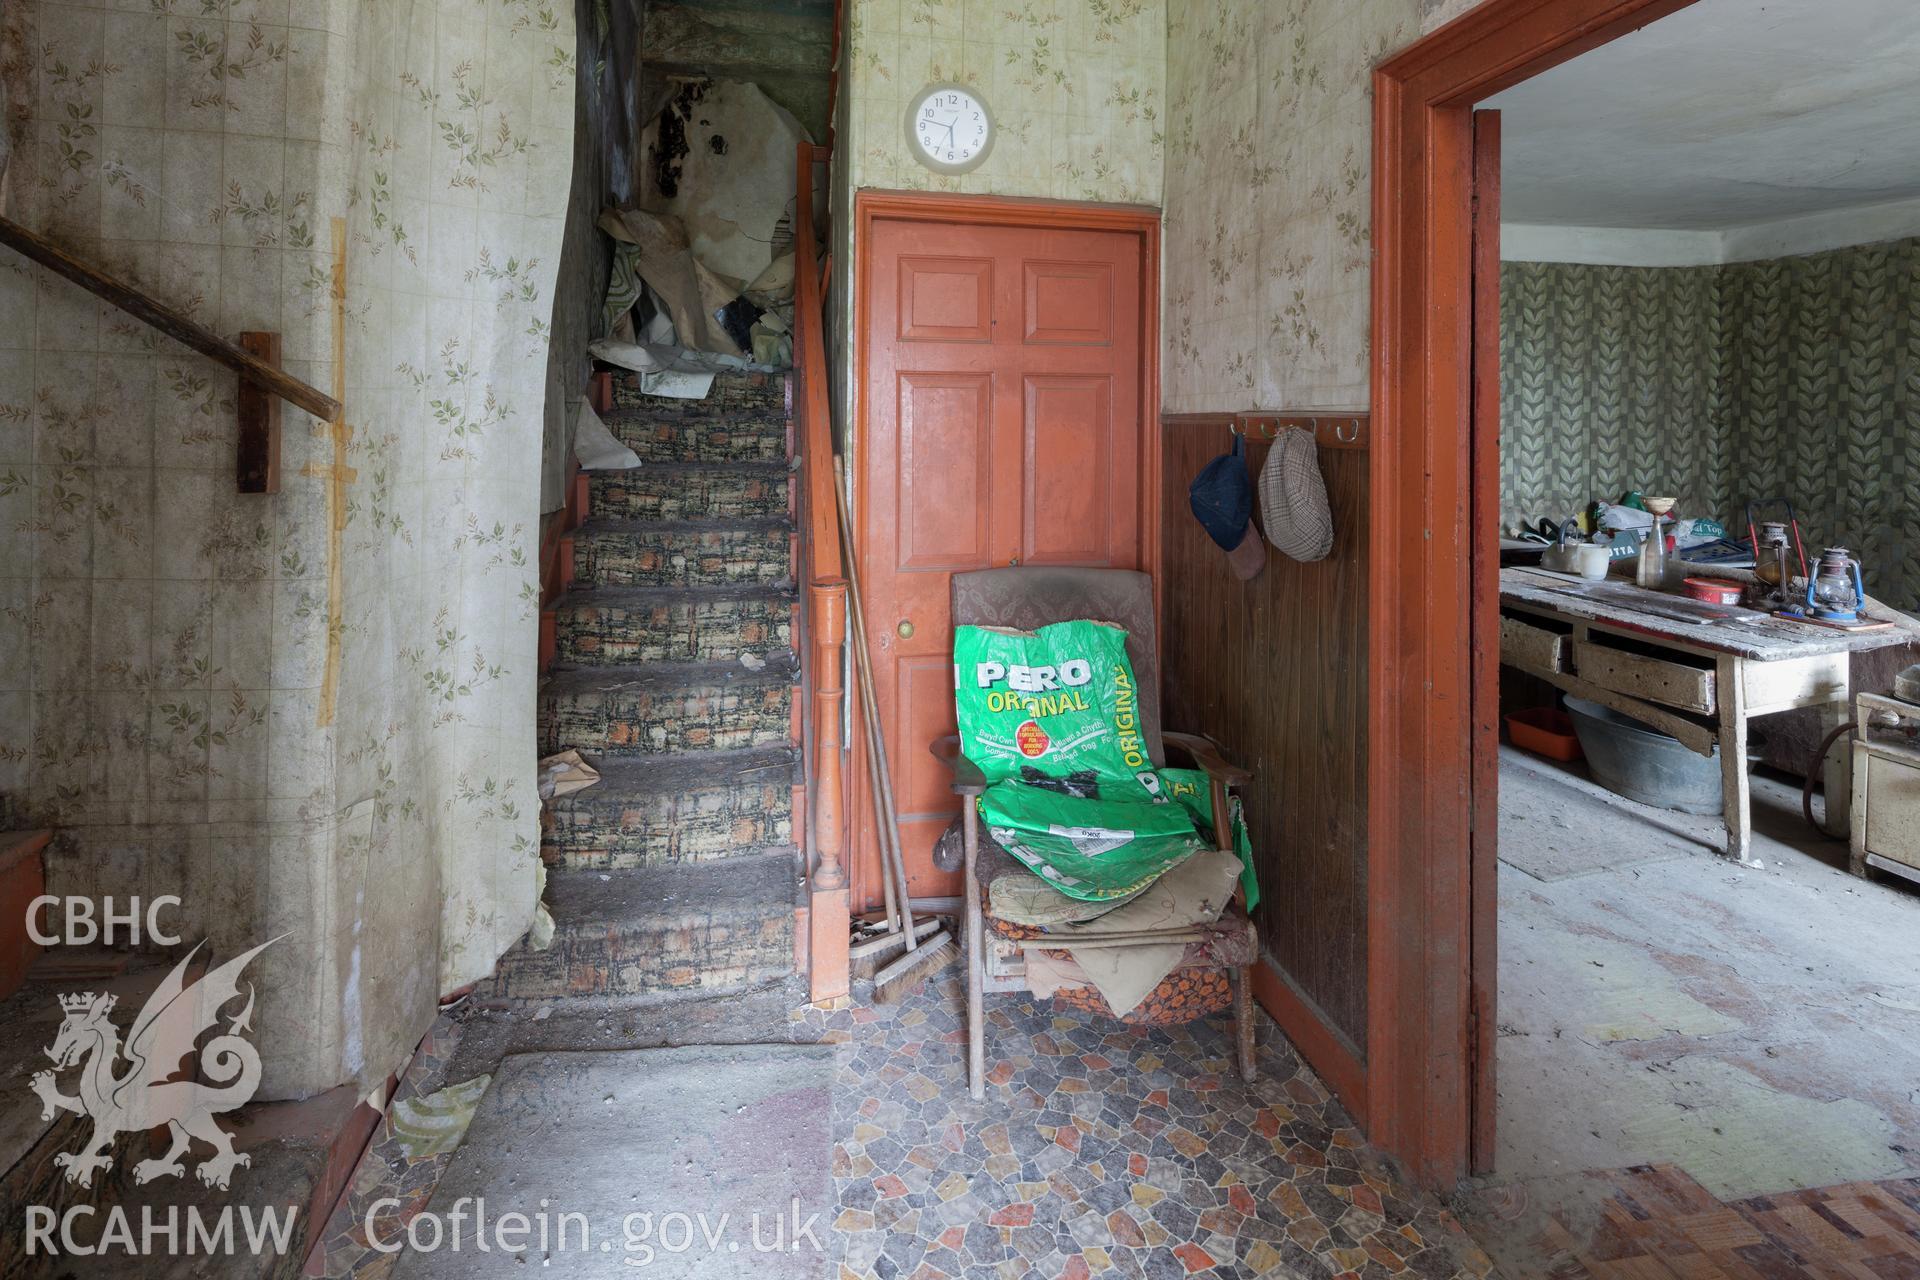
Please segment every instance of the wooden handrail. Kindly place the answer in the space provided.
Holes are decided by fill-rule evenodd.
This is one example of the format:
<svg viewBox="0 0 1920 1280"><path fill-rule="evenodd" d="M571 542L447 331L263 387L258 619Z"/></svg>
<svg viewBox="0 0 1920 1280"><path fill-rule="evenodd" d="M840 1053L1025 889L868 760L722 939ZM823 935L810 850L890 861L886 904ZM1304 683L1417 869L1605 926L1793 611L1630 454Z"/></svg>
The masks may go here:
<svg viewBox="0 0 1920 1280"><path fill-rule="evenodd" d="M826 149L807 142L798 143L797 166L795 349L797 434L805 472L805 534L812 549L811 576L814 581L842 578L844 565L839 535L832 463L832 430L819 263L812 213L814 164L828 157Z"/></svg>
<svg viewBox="0 0 1920 1280"><path fill-rule="evenodd" d="M78 258L46 238L9 219L0 216L0 243L67 279L195 351L230 368L244 380L270 392L328 423L338 421L343 410L339 401L269 363L146 294L119 281Z"/></svg>

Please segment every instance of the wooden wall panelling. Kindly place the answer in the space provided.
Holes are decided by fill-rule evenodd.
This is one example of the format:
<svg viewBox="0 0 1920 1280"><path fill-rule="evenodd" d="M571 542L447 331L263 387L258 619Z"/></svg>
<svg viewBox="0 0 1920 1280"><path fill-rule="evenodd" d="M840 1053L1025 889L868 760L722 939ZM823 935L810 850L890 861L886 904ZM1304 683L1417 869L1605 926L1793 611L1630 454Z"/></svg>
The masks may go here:
<svg viewBox="0 0 1920 1280"><path fill-rule="evenodd" d="M1229 449L1229 424L1245 425L1255 481L1269 449L1262 422L1307 423L1303 415L1184 415L1163 417L1162 511L1164 718L1168 727L1213 736L1233 759L1255 771L1255 782L1243 793L1263 893L1256 919L1269 960L1305 1001L1334 1025L1354 1059L1364 1054L1367 1016L1366 743L1366 619L1369 485L1365 414L1321 418L1327 444L1335 423L1357 439L1322 448L1318 455L1336 526L1334 552L1324 561L1302 565L1269 546L1267 567L1250 583L1235 580L1223 555L1189 513L1185 488L1207 461Z"/></svg>

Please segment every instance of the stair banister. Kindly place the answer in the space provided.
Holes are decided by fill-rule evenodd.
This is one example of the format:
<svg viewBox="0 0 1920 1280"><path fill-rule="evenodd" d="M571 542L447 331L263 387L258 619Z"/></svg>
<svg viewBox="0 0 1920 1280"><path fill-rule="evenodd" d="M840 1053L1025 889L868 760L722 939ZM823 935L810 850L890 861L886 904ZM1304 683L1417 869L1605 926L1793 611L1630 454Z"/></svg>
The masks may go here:
<svg viewBox="0 0 1920 1280"><path fill-rule="evenodd" d="M803 617L802 675L809 718L802 741L804 774L807 782L808 952L810 996L818 1001L847 993L850 899L845 866L850 817L842 726L845 707L846 548L841 545L836 497L820 264L813 218L814 167L830 160L830 149L803 141L797 146L795 235L794 420L800 474L799 485Z"/></svg>
<svg viewBox="0 0 1920 1280"><path fill-rule="evenodd" d="M36 232L8 218L0 217L0 243L85 289L178 342L232 370L244 383L236 408L241 420L239 487L242 492L274 493L278 486L278 420L262 397L245 394L251 386L278 397L328 423L338 422L344 409L339 401L277 367L278 336L267 332L242 334L246 346L230 341L143 291L113 277Z"/></svg>

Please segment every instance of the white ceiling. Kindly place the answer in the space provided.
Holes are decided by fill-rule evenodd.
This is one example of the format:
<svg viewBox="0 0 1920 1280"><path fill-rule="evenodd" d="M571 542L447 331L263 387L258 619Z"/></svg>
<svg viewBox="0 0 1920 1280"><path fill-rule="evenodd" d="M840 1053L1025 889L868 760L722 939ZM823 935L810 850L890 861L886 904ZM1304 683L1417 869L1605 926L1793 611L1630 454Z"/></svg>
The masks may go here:
<svg viewBox="0 0 1920 1280"><path fill-rule="evenodd" d="M1509 223L1628 228L1720 229L1920 196L1920 0L1704 0L1515 87L1481 104L1503 110L1502 216Z"/></svg>

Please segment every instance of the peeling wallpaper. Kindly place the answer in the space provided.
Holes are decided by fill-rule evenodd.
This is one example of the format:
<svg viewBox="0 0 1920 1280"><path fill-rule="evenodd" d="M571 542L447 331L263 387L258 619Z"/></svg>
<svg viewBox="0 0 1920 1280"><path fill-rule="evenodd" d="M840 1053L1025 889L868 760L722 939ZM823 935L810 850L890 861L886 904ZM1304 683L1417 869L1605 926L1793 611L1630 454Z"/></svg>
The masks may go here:
<svg viewBox="0 0 1920 1280"><path fill-rule="evenodd" d="M1224 0L1169 7L1167 55L1166 229L1163 294L1163 405L1170 412L1363 407L1369 401L1371 69L1379 60L1473 5L1462 0Z"/></svg>
<svg viewBox="0 0 1920 1280"><path fill-rule="evenodd" d="M8 252L0 258L0 672L0 820L58 827L48 877L53 893L182 896L185 933L227 953L286 932L255 964L264 1097L296 1096L392 1071L431 1020L439 993L485 973L532 917L537 860L533 722L540 455L550 329L576 106L573 8L529 0L7 0L0 35L9 140L8 213L221 332L280 330L289 371L324 389L343 388L346 424L335 430L287 406L280 495L234 493L234 380L209 363ZM332 225L344 221L347 290L335 350Z"/></svg>
<svg viewBox="0 0 1920 1280"><path fill-rule="evenodd" d="M848 104L841 146L851 161L844 177L854 187L924 189L1150 204L1160 203L1163 171L1164 56L1167 6L1163 0L849 0ZM905 112L912 99L929 83L950 79L981 90L994 114L999 136L986 163L969 175L939 176L913 160L905 132Z"/></svg>

